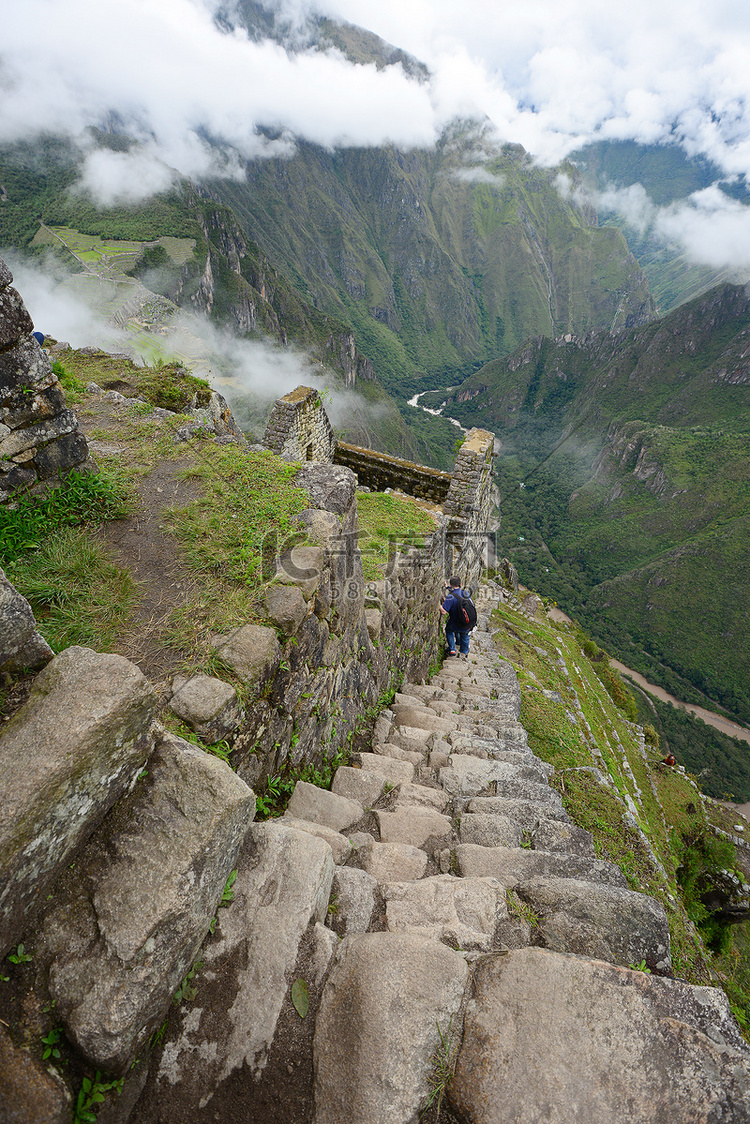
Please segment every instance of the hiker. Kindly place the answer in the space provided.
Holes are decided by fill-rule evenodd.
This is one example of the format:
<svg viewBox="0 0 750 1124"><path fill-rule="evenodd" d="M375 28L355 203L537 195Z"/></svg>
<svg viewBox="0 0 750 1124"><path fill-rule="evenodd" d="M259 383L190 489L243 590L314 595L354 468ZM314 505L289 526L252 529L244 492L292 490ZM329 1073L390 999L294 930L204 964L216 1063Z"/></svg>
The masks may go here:
<svg viewBox="0 0 750 1124"><path fill-rule="evenodd" d="M674 767L676 764L676 759L674 755L670 752L664 760L663 764L669 767Z"/></svg>
<svg viewBox="0 0 750 1124"><path fill-rule="evenodd" d="M461 590L460 579L455 576L449 579L448 587L444 587L445 596L439 611L447 617L446 628L447 656L457 656L467 660L469 651L470 633L476 622L476 611L467 591Z"/></svg>

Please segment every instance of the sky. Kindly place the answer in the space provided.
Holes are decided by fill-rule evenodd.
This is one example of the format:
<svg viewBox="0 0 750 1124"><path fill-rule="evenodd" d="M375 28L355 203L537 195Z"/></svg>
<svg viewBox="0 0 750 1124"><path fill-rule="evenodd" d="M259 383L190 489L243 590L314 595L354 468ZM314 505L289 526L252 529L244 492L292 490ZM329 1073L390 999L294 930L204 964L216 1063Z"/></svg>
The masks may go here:
<svg viewBox="0 0 750 1124"><path fill-rule="evenodd" d="M104 204L138 199L167 188L177 174L242 176L242 158L292 152L296 136L327 146L396 144L403 147L431 145L456 115L489 117L498 140L522 143L540 163L552 165L589 140L605 138L681 144L688 154L709 157L728 178L750 173L750 7L745 0L630 0L629 4L605 5L599 0L494 0L316 0L315 11L364 26L428 64L432 77L420 83L395 65L384 70L350 64L338 52L289 52L272 42L252 42L245 33L222 31L214 20L219 3L227 11L236 0L88 0L6 0L0 54L0 143L50 130L77 138L85 150L87 128L115 115L140 144L128 154L87 150L82 186ZM750 212L713 188L669 208L654 208L637 187L608 197L608 203L650 224L698 260L750 270ZM302 28L314 6L306 0L276 0L293 26ZM221 158L203 142L207 132L229 146ZM275 129L273 142L258 127Z"/></svg>

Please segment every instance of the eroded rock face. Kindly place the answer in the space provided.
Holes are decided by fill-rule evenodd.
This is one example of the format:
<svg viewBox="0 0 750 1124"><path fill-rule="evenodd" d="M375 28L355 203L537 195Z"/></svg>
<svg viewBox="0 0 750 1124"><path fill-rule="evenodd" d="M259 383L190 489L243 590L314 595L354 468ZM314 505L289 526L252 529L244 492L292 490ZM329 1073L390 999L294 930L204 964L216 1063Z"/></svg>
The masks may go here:
<svg viewBox="0 0 750 1124"><path fill-rule="evenodd" d="M154 1087L149 1093L149 1119L184 1121L208 1105L224 1119L231 1119L222 1108L229 1078L246 1074L249 1080L259 1077L268 1060L282 1006L289 993L300 945L308 926L325 918L335 869L330 847L322 840L274 821L253 825L239 861L232 908L220 911L216 933L202 953L204 968L198 980L196 1003L184 1011L177 1034L164 1046Z"/></svg>
<svg viewBox="0 0 750 1124"><path fill-rule="evenodd" d="M109 1072L122 1072L132 1060L140 1043L161 1021L172 996L194 960L221 899L224 887L255 812L255 796L225 763L173 735L165 733L149 761L146 775L132 796L123 802L93 838L76 864L75 882L57 910L47 920L43 937L50 963L50 991L69 1038L96 1068Z"/></svg>
<svg viewBox="0 0 750 1124"><path fill-rule="evenodd" d="M36 1062L28 1051L14 1045L4 1030L0 1027L0 1122L7 1124L70 1124L72 1106L70 1093L62 1079L52 1070Z"/></svg>
<svg viewBox="0 0 750 1124"><path fill-rule="evenodd" d="M476 974L475 994L467 1009L464 1038L449 1096L455 1110L472 1124L515 1124L543 1120L552 1124L600 1124L604 1121L637 1121L641 1124L701 1124L711 1121L739 1124L750 1119L750 1054L731 1024L727 1001L721 994L714 1008L705 1004L700 988L631 971L600 962L529 948L483 961Z"/></svg>
<svg viewBox="0 0 750 1124"><path fill-rule="evenodd" d="M458 1013L469 974L465 958L437 942L421 936L409 934L372 933L345 938L323 993L314 1038L316 1124L412 1124L429 1090L430 1061L439 1041L439 1030L449 1035Z"/></svg>
<svg viewBox="0 0 750 1124"><path fill-rule="evenodd" d="M4 571L0 568L0 669L14 666L35 668L42 666L50 660L54 654L51 648L37 630L36 622L29 603L7 579Z"/></svg>
<svg viewBox="0 0 750 1124"><path fill-rule="evenodd" d="M69 863L71 855L95 829L143 765L153 746L150 728L156 705L153 687L134 664L120 656L98 654L86 648L72 647L55 657L37 677L29 700L0 731L0 886L0 929L3 954L18 940L35 906L44 898L49 887Z"/></svg>

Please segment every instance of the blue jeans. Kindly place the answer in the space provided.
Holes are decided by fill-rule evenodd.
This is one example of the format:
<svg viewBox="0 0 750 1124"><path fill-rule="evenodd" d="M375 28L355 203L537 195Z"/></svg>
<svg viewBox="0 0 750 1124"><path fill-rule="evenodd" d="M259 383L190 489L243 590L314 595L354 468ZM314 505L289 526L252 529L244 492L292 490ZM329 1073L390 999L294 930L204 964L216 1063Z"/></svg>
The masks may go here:
<svg viewBox="0 0 750 1124"><path fill-rule="evenodd" d="M457 630L448 622L446 625L446 641L449 650L454 651L458 650L462 654L468 654L469 650L470 629L463 629Z"/></svg>

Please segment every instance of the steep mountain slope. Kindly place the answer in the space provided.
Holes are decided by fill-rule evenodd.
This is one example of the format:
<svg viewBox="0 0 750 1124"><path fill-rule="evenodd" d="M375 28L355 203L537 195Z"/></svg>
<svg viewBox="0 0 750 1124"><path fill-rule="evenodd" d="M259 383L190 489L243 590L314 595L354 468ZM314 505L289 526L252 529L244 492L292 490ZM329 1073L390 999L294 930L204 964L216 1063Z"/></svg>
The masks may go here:
<svg viewBox="0 0 750 1124"><path fill-rule="evenodd" d="M599 332L565 342L536 339L507 359L496 361L471 377L448 400L448 412L466 422L479 417L504 441L500 475L504 549L512 549L522 575L579 617L628 663L685 696L692 686L750 720L748 613L750 555L747 546L750 523L750 299L744 288L725 285L646 327L615 337Z"/></svg>
<svg viewBox="0 0 750 1124"><path fill-rule="evenodd" d="M571 160L579 170L585 187L595 192L628 188L638 185L643 189L643 203L647 199L657 207L667 207L715 184L727 195L747 205L750 195L744 177L725 180L718 166L699 156L688 157L683 148L676 144L658 145L639 144L633 141L602 141L591 144L571 155ZM645 206L639 218L640 226L631 225L621 213L599 208L600 222L622 230L630 249L643 269L660 313L664 314L722 282L738 280L732 268L714 268L694 262L675 245L671 245L654 231Z"/></svg>
<svg viewBox="0 0 750 1124"><path fill-rule="evenodd" d="M598 327L620 329L649 320L654 308L642 273L618 231L598 228L594 216L558 194L554 173L534 167L520 145L491 150L474 127L455 127L434 150L349 149L330 152L302 143L293 158L256 161L248 165L246 182L214 181L209 186L214 197L230 206L245 231L309 302L352 325L360 349L372 360L387 389L404 395L429 388L484 359L510 351L531 333L563 334Z"/></svg>

